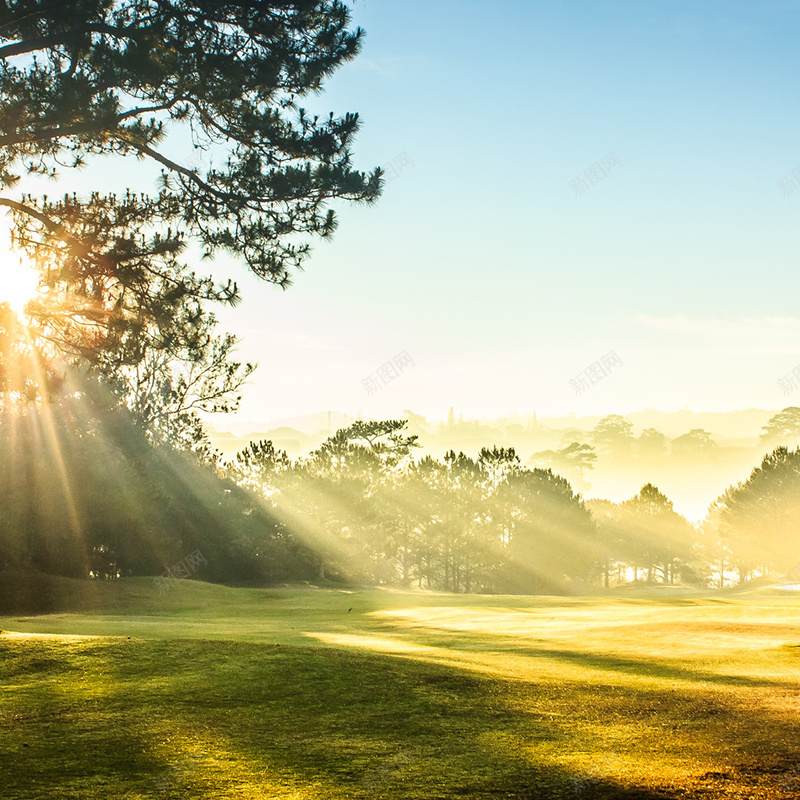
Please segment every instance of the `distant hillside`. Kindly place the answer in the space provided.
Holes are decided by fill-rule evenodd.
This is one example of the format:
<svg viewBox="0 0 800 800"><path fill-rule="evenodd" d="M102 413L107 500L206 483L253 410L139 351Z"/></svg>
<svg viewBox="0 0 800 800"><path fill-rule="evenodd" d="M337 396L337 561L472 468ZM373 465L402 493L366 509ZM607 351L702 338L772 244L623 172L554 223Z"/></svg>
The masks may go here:
<svg viewBox="0 0 800 800"><path fill-rule="evenodd" d="M256 431L238 436L228 432L212 432L209 436L212 446L219 450L225 458L230 458L245 448L252 442L267 440L272 441L275 447L286 451L291 458L295 459L305 455L327 437L327 431L315 436L310 436L296 429L284 426L270 429Z"/></svg>
<svg viewBox="0 0 800 800"><path fill-rule="evenodd" d="M759 438L764 425L778 410L752 408L725 412L665 411L647 409L623 415L633 426L633 436L638 436L645 428L655 428L665 435L668 442L694 429L707 430L719 449L711 458L689 461L672 456L668 451L663 458L643 463L638 458L621 464L601 457L593 470L587 470L583 484L568 476L584 495L619 500L632 496L647 480L656 483L674 502L677 510L695 520L701 519L710 503L730 485L746 478L764 454ZM450 449L476 456L483 446L514 447L526 466L534 453L559 448L572 441L591 442L590 433L601 416L538 417L535 412L494 419L474 420L462 418L455 409L447 420L429 419L408 410L398 416L409 420L409 432L418 435L421 446L416 454L440 457ZM242 422L232 426L233 432L213 432L210 438L213 445L229 458L253 441L268 439L294 459L304 456L319 446L332 433L354 421L343 413L330 411L252 425L249 429Z"/></svg>

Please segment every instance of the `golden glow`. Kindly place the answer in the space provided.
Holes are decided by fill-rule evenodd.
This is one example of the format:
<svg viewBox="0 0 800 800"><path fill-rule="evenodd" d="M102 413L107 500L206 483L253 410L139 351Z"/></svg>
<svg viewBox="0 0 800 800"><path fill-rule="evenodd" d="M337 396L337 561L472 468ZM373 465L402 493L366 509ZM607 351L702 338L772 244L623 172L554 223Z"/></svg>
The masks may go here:
<svg viewBox="0 0 800 800"><path fill-rule="evenodd" d="M10 217L0 218L0 303L8 303L19 316L24 312L26 304L36 295L38 286L38 273L25 255L13 249L11 245L11 222Z"/></svg>
<svg viewBox="0 0 800 800"><path fill-rule="evenodd" d="M33 298L36 293L38 285L38 276L34 268L23 258L5 245L0 255L0 302L8 303L16 313L22 314L28 301Z"/></svg>

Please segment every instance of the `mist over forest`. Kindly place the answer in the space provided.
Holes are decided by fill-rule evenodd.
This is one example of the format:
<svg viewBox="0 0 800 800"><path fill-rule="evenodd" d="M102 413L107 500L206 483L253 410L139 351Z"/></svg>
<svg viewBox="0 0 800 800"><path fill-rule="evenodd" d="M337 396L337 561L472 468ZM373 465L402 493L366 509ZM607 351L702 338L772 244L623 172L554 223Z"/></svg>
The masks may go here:
<svg viewBox="0 0 800 800"><path fill-rule="evenodd" d="M0 796L3 800L183 798L317 800L798 800L800 780L800 319L796 305L800 111L794 102L800 2L441 2L426 0L0 0Z"/></svg>
<svg viewBox="0 0 800 800"><path fill-rule="evenodd" d="M620 429L620 445L614 450L596 439L595 429L604 417L592 416L539 417L535 412L519 413L496 419L466 419L453 409L447 418L437 421L406 410L401 416L408 421L408 430L419 437L419 454L440 457L451 448L475 458L487 443L501 447L513 447L524 465L551 467L568 478L575 490L586 496L620 501L637 493L643 477L661 487L670 496L677 510L695 523L704 519L713 500L730 485L745 479L770 446L778 441L773 436L764 438L764 427L779 410L752 409L726 412L658 411L650 409L621 415L632 427ZM232 424L233 432L224 430L224 422L212 420L209 435L211 445L229 458L252 441L267 439L294 458L306 456L334 432L333 427L346 427L352 420L339 412L323 412L261 424L239 422ZM589 460L563 452L573 442L593 447ZM785 430L780 442L795 447L800 444L800 438Z"/></svg>
<svg viewBox="0 0 800 800"><path fill-rule="evenodd" d="M158 574L162 582L187 575L184 559L190 552L193 577L212 581L263 586L302 581L420 588L456 592L577 594L638 584L720 589L754 580L791 585L800 554L793 535L800 520L800 409L791 406L767 418L759 437L747 447L718 445L707 430L696 428L671 439L651 426L634 436L633 423L618 414L601 417L591 429L550 427L534 418L491 426L458 420L454 414L432 431L421 417L409 414L410 420L355 421L331 434L306 455L294 457L270 439L254 440L227 458L200 429L192 441L193 454L158 445L120 405L111 414L99 388L85 383L79 404L64 394L48 406L4 415L0 422L11 446L2 456L3 523L0 532L4 572L105 579ZM717 486L700 521L691 520L677 508L668 488L702 483L701 489ZM603 496L590 483L600 465L609 472L608 484L636 486L623 497ZM496 431L537 449L524 461L516 447L491 436ZM750 461L740 480L721 486L721 480ZM483 435L489 443L472 452L453 445L471 443ZM437 457L422 449L426 437L445 451Z"/></svg>

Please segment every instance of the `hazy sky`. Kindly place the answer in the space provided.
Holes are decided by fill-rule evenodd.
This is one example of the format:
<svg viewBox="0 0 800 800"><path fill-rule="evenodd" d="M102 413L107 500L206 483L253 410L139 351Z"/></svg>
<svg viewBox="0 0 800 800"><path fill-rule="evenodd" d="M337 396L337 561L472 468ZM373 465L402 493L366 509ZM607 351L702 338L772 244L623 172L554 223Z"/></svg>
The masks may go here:
<svg viewBox="0 0 800 800"><path fill-rule="evenodd" d="M622 413L645 408L715 410L800 404L800 390L784 396L777 382L800 363L798 292L800 185L788 193L778 183L800 165L800 104L797 99L800 2L468 2L358 0L353 18L368 31L363 54L330 79L326 93L306 103L315 112L359 111L364 125L355 145L356 164L365 169L402 159L402 169L375 206L341 209L339 231L331 243L320 243L289 291L242 278L244 304L218 316L243 339L240 354L261 364L245 394L239 419L258 421L328 408L372 418L398 415L404 408L443 418L451 405L468 416L535 410L545 414ZM569 381L611 351L623 362L578 396ZM371 396L361 382L404 351L414 362ZM611 153L617 157L605 178L593 184L587 172ZM579 195L573 187L582 174L585 188Z"/></svg>

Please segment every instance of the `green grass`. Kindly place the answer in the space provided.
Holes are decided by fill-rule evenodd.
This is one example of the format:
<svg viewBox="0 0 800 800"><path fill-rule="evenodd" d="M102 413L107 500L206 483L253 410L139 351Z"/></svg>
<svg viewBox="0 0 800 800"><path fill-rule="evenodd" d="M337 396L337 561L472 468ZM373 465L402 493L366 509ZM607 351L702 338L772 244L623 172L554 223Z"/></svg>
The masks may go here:
<svg viewBox="0 0 800 800"><path fill-rule="evenodd" d="M374 590L234 589L186 581L160 597L151 580L131 579L115 583L59 586L79 610L74 613L0 618L0 794L4 798L478 798L798 798L800 788L800 598L764 595L707 598L679 595L584 598L486 597Z"/></svg>

